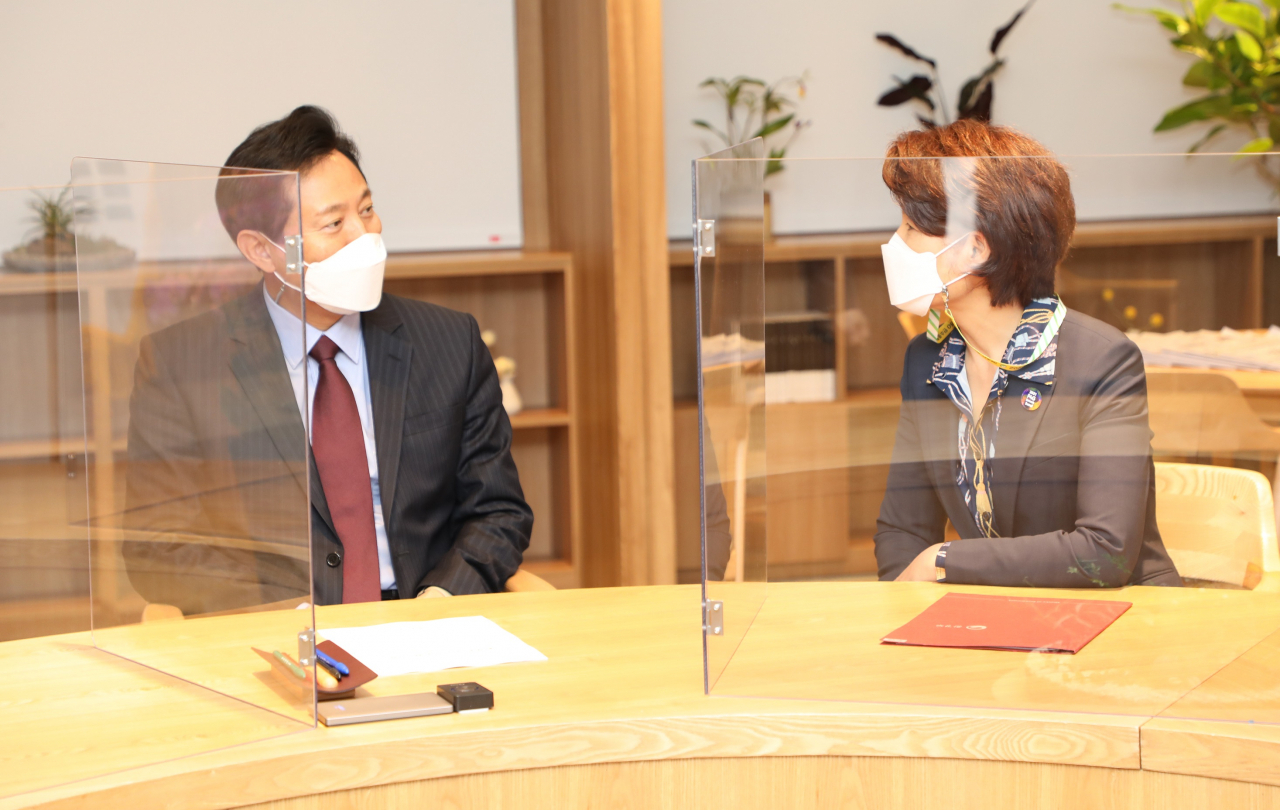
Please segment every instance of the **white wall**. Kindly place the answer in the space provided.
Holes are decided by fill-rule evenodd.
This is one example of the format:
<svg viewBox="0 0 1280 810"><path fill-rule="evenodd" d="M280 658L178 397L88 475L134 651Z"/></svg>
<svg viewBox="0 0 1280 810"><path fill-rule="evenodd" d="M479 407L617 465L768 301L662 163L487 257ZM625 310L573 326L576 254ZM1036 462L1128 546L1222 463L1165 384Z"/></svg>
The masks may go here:
<svg viewBox="0 0 1280 810"><path fill-rule="evenodd" d="M66 183L73 155L218 165L255 126L282 117L298 104L311 103L328 108L358 144L391 250L517 246L521 240L518 119L512 0L453 2L317 0L222 0L210 3L139 0L112 2L43 0L3 3L0 29L0 187ZM27 226L0 221L0 246L7 250Z"/></svg>
<svg viewBox="0 0 1280 810"><path fill-rule="evenodd" d="M911 107L881 108L874 101L891 86L890 75L908 76L920 67L872 38L885 31L939 61L945 95L952 105L962 82L986 65L991 34L1015 12L1022 0L900 0L890 3L844 0L699 0L664 4L664 66L669 234L687 239L690 232L690 160L720 147L689 124L692 118L724 119L717 96L696 86L706 76L752 75L769 81L810 70L810 91L799 112L814 125L798 137L788 155L800 158L877 157L897 132L915 126ZM996 82L994 121L1028 132L1060 155L1180 153L1207 128L1201 124L1158 135L1150 131L1166 110L1197 95L1179 83L1191 59L1173 51L1163 30L1151 18L1114 11L1109 0L1038 0L1007 38L1000 52L1009 61ZM1247 165L1224 157L1194 160L1173 157L1142 161L1070 160L1080 219L1092 219L1251 211L1275 207L1269 190L1254 178ZM777 232L813 232L878 228L894 223L897 215L872 166L794 166L770 179ZM1214 148L1231 151L1247 138L1224 135Z"/></svg>

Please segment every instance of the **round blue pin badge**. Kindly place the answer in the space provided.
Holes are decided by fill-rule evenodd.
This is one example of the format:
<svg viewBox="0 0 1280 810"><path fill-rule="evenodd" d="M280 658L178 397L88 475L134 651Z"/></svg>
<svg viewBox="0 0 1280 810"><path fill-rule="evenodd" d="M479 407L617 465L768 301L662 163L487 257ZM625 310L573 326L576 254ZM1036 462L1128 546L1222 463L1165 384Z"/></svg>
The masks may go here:
<svg viewBox="0 0 1280 810"><path fill-rule="evenodd" d="M1023 407L1029 411L1035 411L1041 404L1043 399L1039 391L1033 388L1027 388L1024 392L1021 398L1021 403Z"/></svg>

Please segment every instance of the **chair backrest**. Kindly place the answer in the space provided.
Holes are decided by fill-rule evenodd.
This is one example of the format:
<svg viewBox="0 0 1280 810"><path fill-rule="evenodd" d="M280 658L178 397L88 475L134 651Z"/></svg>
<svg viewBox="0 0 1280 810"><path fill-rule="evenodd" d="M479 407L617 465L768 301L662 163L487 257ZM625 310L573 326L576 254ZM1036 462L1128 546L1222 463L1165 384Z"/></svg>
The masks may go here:
<svg viewBox="0 0 1280 810"><path fill-rule="evenodd" d="M1152 368L1147 370L1148 404L1153 450L1158 455L1191 456L1229 456L1275 460L1280 451L1280 434L1265 424L1248 403L1240 389L1230 377L1210 371L1198 372Z"/></svg>
<svg viewBox="0 0 1280 810"><path fill-rule="evenodd" d="M898 322L909 340L925 332L928 324L927 317L920 317L904 311L899 311L897 314Z"/></svg>
<svg viewBox="0 0 1280 810"><path fill-rule="evenodd" d="M1263 573L1280 572L1280 560L1271 483L1258 472L1236 468L1191 464L1157 462L1155 466L1157 523L1165 546L1183 578L1209 580L1253 587Z"/></svg>

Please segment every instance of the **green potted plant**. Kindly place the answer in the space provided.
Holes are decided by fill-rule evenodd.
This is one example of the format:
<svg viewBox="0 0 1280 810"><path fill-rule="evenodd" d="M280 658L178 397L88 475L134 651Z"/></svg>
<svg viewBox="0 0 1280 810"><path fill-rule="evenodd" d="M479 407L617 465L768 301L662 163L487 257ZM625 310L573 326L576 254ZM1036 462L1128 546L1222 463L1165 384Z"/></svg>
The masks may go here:
<svg viewBox="0 0 1280 810"><path fill-rule="evenodd" d="M755 78L740 76L730 79L711 77L700 83L699 88L713 88L719 96L725 108L725 126L723 130L702 119L692 120L693 125L716 135L727 148L757 138L763 138L768 148L768 159L765 169L765 180L785 169L782 159L796 136L812 123L798 118L794 110L798 101L788 94L794 91L798 99L805 98L807 74L780 79L771 84ZM768 239L773 235L771 194L765 191L764 230Z"/></svg>
<svg viewBox="0 0 1280 810"><path fill-rule="evenodd" d="M70 200L70 187L65 187L55 195L34 191L35 199L29 201L28 206L33 213L30 219L34 224L25 237L26 241L3 254L3 265L6 270L31 273L76 271L77 267L77 242L79 246L80 267L84 269L109 269L132 265L136 253L108 238L94 238L75 234L74 224L77 216L83 218L91 213L85 205L78 206Z"/></svg>
<svg viewBox="0 0 1280 810"><path fill-rule="evenodd" d="M1134 8L1118 4L1113 7L1128 12L1149 14L1174 36L1169 40L1175 49L1195 57L1182 79L1182 85L1207 91L1202 96L1168 111L1153 129L1157 132L1173 130L1200 121L1216 122L1187 148L1190 154L1198 151L1226 129L1244 131L1250 138L1236 153L1251 158L1260 177L1280 194L1280 155L1271 154L1280 137L1280 37L1277 20L1280 10L1280 0L1266 0L1262 5L1231 0L1181 0L1180 13L1160 8Z"/></svg>

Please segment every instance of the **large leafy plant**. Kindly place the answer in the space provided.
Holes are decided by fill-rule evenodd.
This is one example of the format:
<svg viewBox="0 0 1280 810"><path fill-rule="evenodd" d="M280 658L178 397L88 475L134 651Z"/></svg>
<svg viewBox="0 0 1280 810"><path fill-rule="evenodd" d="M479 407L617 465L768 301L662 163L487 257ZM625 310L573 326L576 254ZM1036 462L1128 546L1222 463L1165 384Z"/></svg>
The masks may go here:
<svg viewBox="0 0 1280 810"><path fill-rule="evenodd" d="M725 109L725 127L722 131L703 119L692 120L693 125L713 133L728 147L756 138L781 140L781 145L770 145L766 167L766 177L781 171L783 167L781 160L797 134L812 122L799 120L794 110L797 100L787 94L793 90L801 100L806 94L806 76L787 77L770 84L755 78L740 76L730 79L711 77L700 83L699 88L713 88L720 97Z"/></svg>
<svg viewBox="0 0 1280 810"><path fill-rule="evenodd" d="M1268 183L1280 190L1280 176L1269 153L1280 140L1280 36L1277 29L1280 0L1265 0L1265 4L1217 0L1181 0L1181 14L1162 8L1133 8L1116 4L1120 10L1150 14L1175 35L1170 41L1175 48L1196 58L1181 80L1185 86L1208 90L1207 94L1168 111L1154 129L1158 132L1176 129L1201 120L1218 122L1188 148L1188 152L1196 152L1227 128L1245 130L1252 138L1237 153L1253 157L1259 173Z"/></svg>
<svg viewBox="0 0 1280 810"><path fill-rule="evenodd" d="M919 102L927 110L927 114L917 114L917 120L927 128L951 123L941 85L936 60L919 53L891 34L882 33L875 35L877 40L897 50L912 60L928 65L930 74L916 74L907 79L893 76L897 86L884 93L877 102L880 106L893 107L912 101ZM989 46L991 61L980 73L966 81L962 87L957 102L955 120L964 119L991 121L995 74L1005 65L1005 60L999 57L999 47L1014 26L1035 1L1031 0L1003 26L995 31Z"/></svg>

